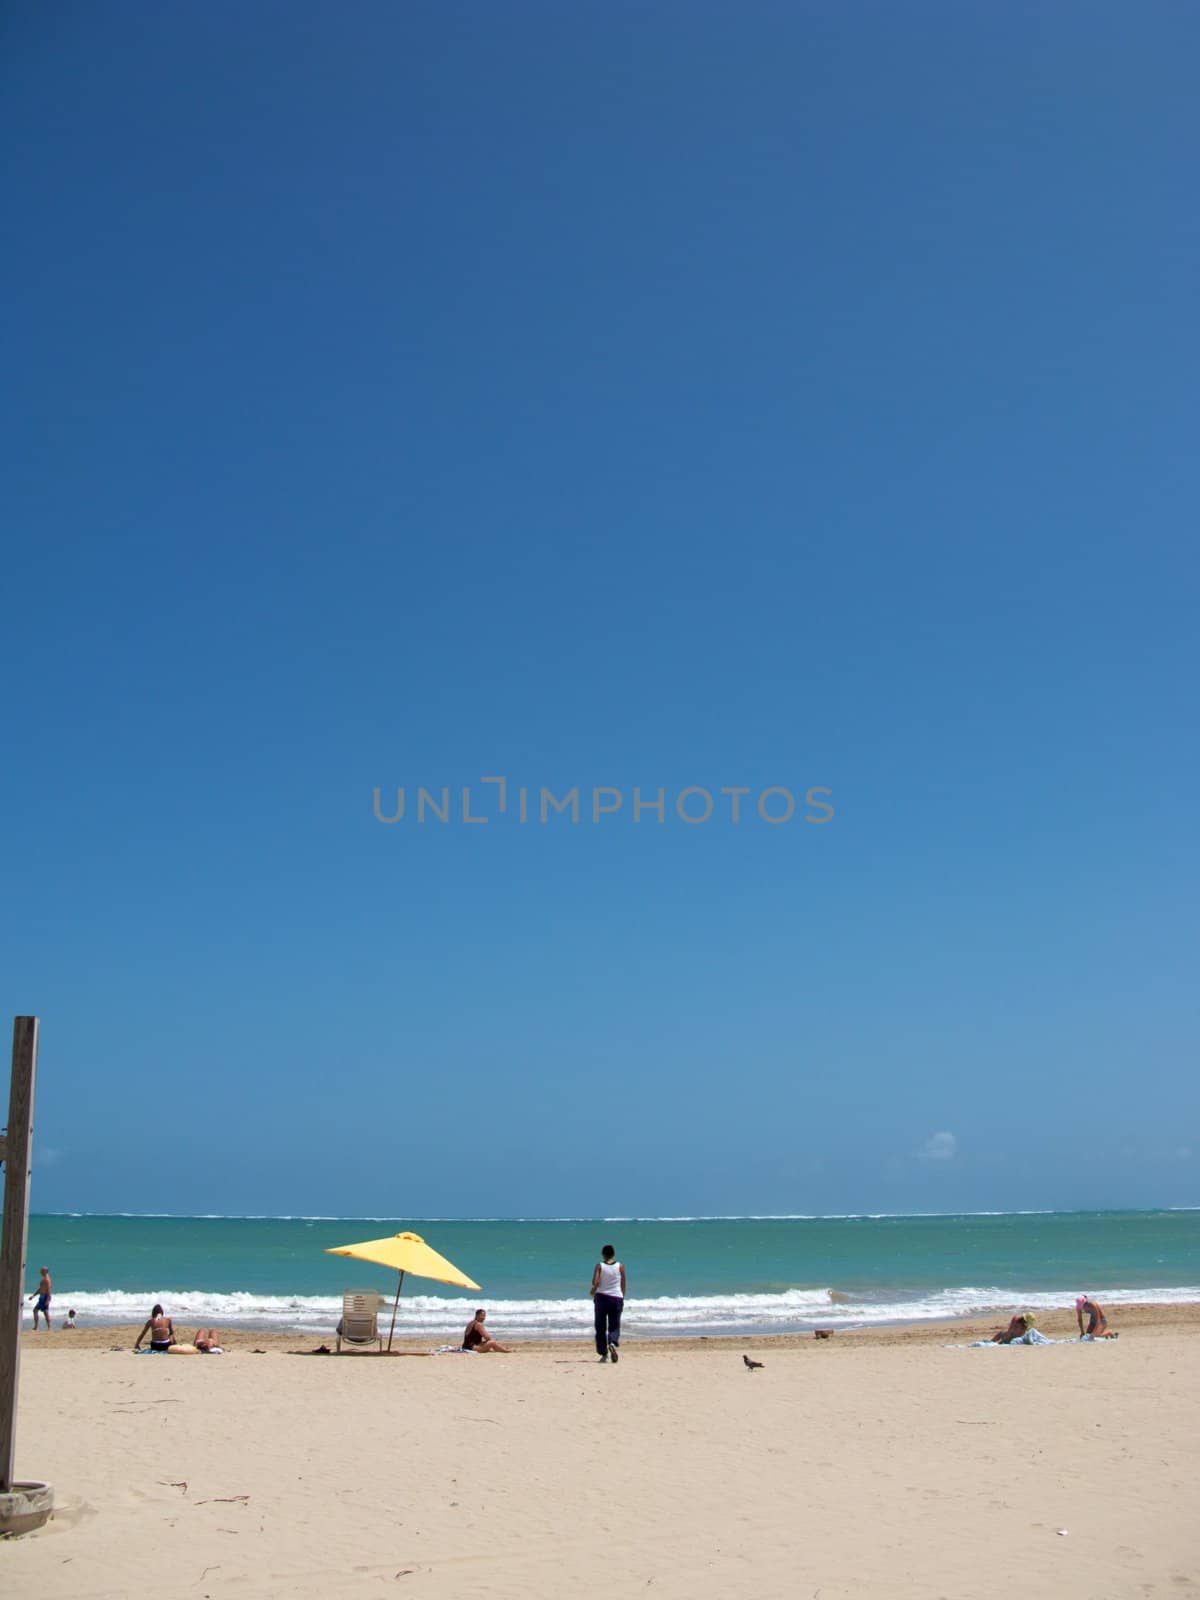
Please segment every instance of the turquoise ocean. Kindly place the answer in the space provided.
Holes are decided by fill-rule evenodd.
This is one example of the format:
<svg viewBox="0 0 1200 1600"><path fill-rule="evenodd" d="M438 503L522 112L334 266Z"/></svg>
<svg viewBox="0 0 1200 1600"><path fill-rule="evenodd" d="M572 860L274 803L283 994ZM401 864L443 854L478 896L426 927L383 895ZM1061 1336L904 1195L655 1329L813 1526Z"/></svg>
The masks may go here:
<svg viewBox="0 0 1200 1600"><path fill-rule="evenodd" d="M626 1325L629 1338L785 1332L1069 1305L1085 1289L1110 1306L1131 1302L1200 1302L1200 1210L896 1216L560 1219L461 1219L87 1215L35 1215L29 1224L29 1292L43 1262L53 1274L55 1325L74 1307L81 1325L141 1321L160 1300L176 1321L329 1336L345 1289L373 1289L390 1299L397 1280L387 1270L327 1255L325 1249L411 1229L483 1286L480 1295L410 1278L406 1283L398 1326L408 1338L456 1336L478 1302L499 1332L516 1337L585 1336L591 1316L587 1291L601 1245L612 1242L628 1270Z"/></svg>

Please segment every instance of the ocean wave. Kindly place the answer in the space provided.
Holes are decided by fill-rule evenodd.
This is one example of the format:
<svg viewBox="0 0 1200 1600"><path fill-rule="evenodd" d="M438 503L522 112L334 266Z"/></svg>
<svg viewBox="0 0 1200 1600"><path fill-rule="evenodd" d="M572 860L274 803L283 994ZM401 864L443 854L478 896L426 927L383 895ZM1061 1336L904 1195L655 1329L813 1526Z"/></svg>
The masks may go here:
<svg viewBox="0 0 1200 1600"><path fill-rule="evenodd" d="M793 1288L777 1292L631 1298L625 1313L629 1334L661 1337L727 1333L806 1331L817 1325L847 1327L947 1319L1012 1311L1064 1309L1072 1306L1076 1290L1018 1292L994 1286L962 1286L907 1298L853 1295L830 1288ZM145 1320L153 1303L162 1303L177 1322L329 1334L341 1313L341 1296L282 1296L186 1289L134 1292L111 1290L74 1292L67 1289L55 1294L56 1309L75 1308L81 1323L130 1323ZM397 1326L406 1337L458 1333L479 1298L485 1300L492 1323L511 1335L543 1338L585 1336L591 1325L591 1303L579 1298L502 1299L411 1294L400 1298ZM1200 1285L1132 1289L1095 1289L1098 1298L1109 1307L1132 1303L1175 1304L1200 1302ZM392 1296L378 1295L379 1310L390 1313Z"/></svg>
<svg viewBox="0 0 1200 1600"><path fill-rule="evenodd" d="M164 1304L172 1318L286 1328L327 1328L340 1316L341 1296L272 1296L243 1291L221 1292L179 1289L142 1293L111 1290L55 1293L57 1306L74 1308L81 1317L103 1322L144 1320L154 1302ZM761 1322L790 1322L825 1313L834 1303L829 1289L759 1294L642 1298L630 1303L630 1316L648 1330L687 1326L744 1326ZM492 1321L531 1333L572 1334L591 1325L591 1301L578 1298L485 1299ZM459 1327L481 1297L405 1294L400 1301L400 1319L408 1326L437 1332ZM392 1307L392 1296L377 1294L380 1310Z"/></svg>

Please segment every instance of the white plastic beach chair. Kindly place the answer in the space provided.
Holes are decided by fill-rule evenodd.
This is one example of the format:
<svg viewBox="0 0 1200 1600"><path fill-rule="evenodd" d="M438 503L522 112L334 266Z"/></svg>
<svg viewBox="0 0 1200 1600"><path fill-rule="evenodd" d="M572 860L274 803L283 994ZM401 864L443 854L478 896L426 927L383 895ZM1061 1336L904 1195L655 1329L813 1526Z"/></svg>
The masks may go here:
<svg viewBox="0 0 1200 1600"><path fill-rule="evenodd" d="M382 1338L378 1328L379 1296L375 1293L348 1291L343 1294L342 1316L337 1335L337 1352L341 1353L344 1344L351 1349L364 1349L374 1345L377 1349L382 1350Z"/></svg>

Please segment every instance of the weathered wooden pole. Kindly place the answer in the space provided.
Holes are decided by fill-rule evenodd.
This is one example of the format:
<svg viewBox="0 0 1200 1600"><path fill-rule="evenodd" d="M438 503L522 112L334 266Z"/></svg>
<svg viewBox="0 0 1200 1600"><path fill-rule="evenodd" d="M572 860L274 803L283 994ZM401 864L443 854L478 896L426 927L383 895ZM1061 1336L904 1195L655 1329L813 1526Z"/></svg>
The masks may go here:
<svg viewBox="0 0 1200 1600"><path fill-rule="evenodd" d="M38 1024L36 1017L14 1018L11 1084L7 1128L0 1149L4 1164L4 1191L0 1248L0 1494L14 1489L14 1454L22 1304L25 1278Z"/></svg>

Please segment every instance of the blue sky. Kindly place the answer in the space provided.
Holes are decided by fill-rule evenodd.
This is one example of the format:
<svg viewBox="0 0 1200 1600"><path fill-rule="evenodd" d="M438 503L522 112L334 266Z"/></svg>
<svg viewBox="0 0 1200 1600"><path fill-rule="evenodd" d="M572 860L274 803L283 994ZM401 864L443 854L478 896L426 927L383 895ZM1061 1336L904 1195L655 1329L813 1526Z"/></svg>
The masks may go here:
<svg viewBox="0 0 1200 1600"><path fill-rule="evenodd" d="M0 125L8 151L5 617L2 1010L42 1016L34 1208L369 1214L657 1214L1183 1204L1200 1202L1196 1056L1197 315L1195 9L1181 5L587 4L180 4L70 4L6 18ZM583 795L584 817L520 824L481 777ZM413 817L416 786L472 788L484 825ZM708 823L681 823L673 797L691 785L715 794ZM770 786L799 797L794 821L764 823L755 798ZM666 821L631 817L633 789L665 795ZM372 789L411 801L396 825L374 819ZM809 787L832 791L832 821L802 821ZM590 821L595 787L619 789L622 811ZM735 827L722 787L751 791Z"/></svg>

